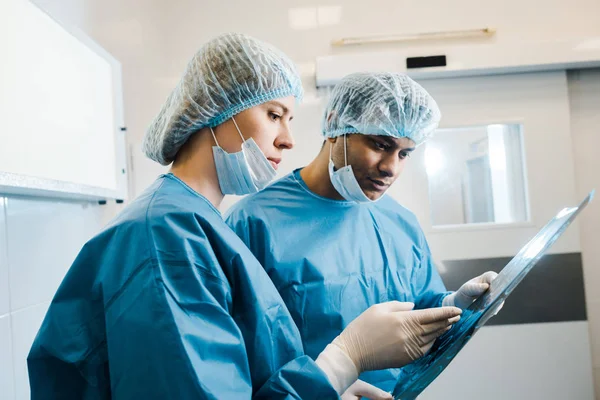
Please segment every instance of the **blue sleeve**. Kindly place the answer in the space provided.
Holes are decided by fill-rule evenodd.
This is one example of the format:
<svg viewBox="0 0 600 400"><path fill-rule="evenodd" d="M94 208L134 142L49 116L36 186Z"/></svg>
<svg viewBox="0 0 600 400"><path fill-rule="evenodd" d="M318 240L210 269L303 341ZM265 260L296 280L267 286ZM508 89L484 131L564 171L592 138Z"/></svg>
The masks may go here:
<svg viewBox="0 0 600 400"><path fill-rule="evenodd" d="M251 240L250 229L250 219L248 215L242 209L238 208L239 204L233 206L225 216L225 221L226 223L246 245L248 247L252 250L250 246Z"/></svg>
<svg viewBox="0 0 600 400"><path fill-rule="evenodd" d="M267 264L267 260L270 260L272 255L275 251L271 239L270 232L265 222L266 218L261 215L255 215L255 213L251 216L243 209L234 208L226 218L226 222L229 226L249 249L264 268Z"/></svg>
<svg viewBox="0 0 600 400"><path fill-rule="evenodd" d="M232 316L232 303L230 284L199 266L173 262L167 264L153 261L132 278L106 313L110 373L113 399L143 398L150 399L169 398L238 399L261 398L338 398L326 377L311 359L305 356L295 358L273 373L266 382L252 382L251 364L244 340L244 334Z"/></svg>
<svg viewBox="0 0 600 400"><path fill-rule="evenodd" d="M411 283L414 299L415 297L415 308L420 309L440 307L444 298L451 292L447 291L436 267L433 262L428 244L423 235L422 240L422 251L419 265L414 269Z"/></svg>

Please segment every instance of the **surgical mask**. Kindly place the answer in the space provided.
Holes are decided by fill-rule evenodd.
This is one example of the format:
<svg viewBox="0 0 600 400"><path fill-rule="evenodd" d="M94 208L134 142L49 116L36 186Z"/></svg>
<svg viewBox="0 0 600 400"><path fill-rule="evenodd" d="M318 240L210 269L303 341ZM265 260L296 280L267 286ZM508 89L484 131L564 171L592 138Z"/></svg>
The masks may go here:
<svg viewBox="0 0 600 400"><path fill-rule="evenodd" d="M334 168L334 164L332 158L332 144L330 143L329 175L332 184L336 190L345 200L360 203L374 202L374 200L369 199L364 193L354 175L352 166L347 164L346 134L344 136L344 150L345 166L335 171Z"/></svg>
<svg viewBox="0 0 600 400"><path fill-rule="evenodd" d="M233 153L228 153L219 146L214 131L210 129L216 144L217 145L212 147L215 164L220 187L223 194L243 195L247 194L254 193L266 187L272 180L276 176L276 172L253 139L245 140L234 118L231 118L242 140L241 151Z"/></svg>

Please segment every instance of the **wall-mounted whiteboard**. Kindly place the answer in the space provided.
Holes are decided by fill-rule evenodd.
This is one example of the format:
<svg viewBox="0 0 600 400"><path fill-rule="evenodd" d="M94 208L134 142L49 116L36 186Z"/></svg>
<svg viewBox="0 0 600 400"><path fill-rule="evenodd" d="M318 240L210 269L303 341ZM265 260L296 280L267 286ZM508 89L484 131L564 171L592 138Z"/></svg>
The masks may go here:
<svg viewBox="0 0 600 400"><path fill-rule="evenodd" d="M1 0L0 8L0 194L16 194L101 199L126 197L125 156L124 132L119 128L123 127L120 64L91 40L73 29L60 24L27 0Z"/></svg>

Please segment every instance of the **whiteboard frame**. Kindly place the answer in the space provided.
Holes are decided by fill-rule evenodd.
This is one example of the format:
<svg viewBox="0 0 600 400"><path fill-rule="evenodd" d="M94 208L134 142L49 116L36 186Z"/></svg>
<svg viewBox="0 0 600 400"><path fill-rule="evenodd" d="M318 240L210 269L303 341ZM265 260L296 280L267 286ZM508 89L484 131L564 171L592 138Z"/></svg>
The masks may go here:
<svg viewBox="0 0 600 400"><path fill-rule="evenodd" d="M59 20L33 2L28 2L39 9L62 28L66 33L72 36L82 44L108 62L111 67L113 91L113 101L115 154L116 190L69 182L12 173L0 171L0 196L11 195L16 195L34 197L47 197L63 199L70 199L96 201L116 200L123 201L128 198L128 190L126 145L122 82L122 69L119 61L74 25Z"/></svg>

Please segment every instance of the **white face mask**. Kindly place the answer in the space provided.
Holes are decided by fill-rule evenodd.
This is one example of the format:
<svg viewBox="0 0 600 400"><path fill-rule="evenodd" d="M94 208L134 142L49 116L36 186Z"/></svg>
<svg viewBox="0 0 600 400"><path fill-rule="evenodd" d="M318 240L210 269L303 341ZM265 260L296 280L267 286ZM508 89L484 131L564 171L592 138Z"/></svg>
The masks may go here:
<svg viewBox="0 0 600 400"><path fill-rule="evenodd" d="M211 127L211 132L216 144L212 149L220 187L223 194L243 195L256 192L265 188L272 180L276 176L276 172L266 157L252 138L245 140L234 118L231 118L242 140L241 151L233 153L228 153L221 148L218 143L215 135Z"/></svg>
<svg viewBox="0 0 600 400"><path fill-rule="evenodd" d="M330 143L329 175L332 184L336 190L345 200L360 203L375 202L367 197L357 181L353 171L352 166L347 164L346 134L344 136L344 148L345 166L335 171L334 164L332 158L332 143Z"/></svg>

